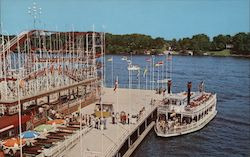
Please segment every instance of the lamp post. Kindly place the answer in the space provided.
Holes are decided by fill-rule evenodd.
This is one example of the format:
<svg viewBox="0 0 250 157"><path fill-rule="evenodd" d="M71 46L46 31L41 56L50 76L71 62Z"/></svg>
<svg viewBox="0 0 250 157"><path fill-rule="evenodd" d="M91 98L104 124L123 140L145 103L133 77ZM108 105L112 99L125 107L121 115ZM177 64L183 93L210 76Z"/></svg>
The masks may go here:
<svg viewBox="0 0 250 157"><path fill-rule="evenodd" d="M34 30L36 27L36 20L40 18L40 16L42 13L42 8L39 8L36 3L37 2L33 2L33 3L32 7L28 7L28 14L30 14L33 18L33 24Z"/></svg>

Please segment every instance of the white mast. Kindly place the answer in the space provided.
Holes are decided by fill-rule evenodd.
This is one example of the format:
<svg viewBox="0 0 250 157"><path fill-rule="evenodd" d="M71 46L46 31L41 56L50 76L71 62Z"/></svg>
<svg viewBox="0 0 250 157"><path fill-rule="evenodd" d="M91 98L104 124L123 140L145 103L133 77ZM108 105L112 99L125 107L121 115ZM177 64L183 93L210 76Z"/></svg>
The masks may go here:
<svg viewBox="0 0 250 157"><path fill-rule="evenodd" d="M153 76L152 81L152 90L154 90L154 82L155 84L154 79L155 81L154 76L154 54L152 57L152 78Z"/></svg>
<svg viewBox="0 0 250 157"><path fill-rule="evenodd" d="M23 155L22 150L22 140L21 135L22 131L22 127L21 123L22 125L21 118L21 113L22 107L21 109L20 94L20 90L19 86L20 80L20 63L21 65L20 60L20 49L19 40L19 36L17 36L17 41L18 57L18 62L19 66L18 69L19 67L18 73L18 77L17 90L18 94L17 92L18 97L18 101L19 111L18 109L19 113L18 111L19 123L19 135L20 139L19 137L20 143L20 155L21 157L23 156L22 153Z"/></svg>

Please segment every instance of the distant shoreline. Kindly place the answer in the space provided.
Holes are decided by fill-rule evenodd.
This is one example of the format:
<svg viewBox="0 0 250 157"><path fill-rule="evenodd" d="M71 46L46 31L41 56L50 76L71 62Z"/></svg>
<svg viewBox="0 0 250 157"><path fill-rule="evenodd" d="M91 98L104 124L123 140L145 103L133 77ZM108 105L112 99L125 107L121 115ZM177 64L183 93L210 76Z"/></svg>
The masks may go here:
<svg viewBox="0 0 250 157"><path fill-rule="evenodd" d="M233 57L246 58L250 59L250 55L238 55L232 54L224 56L226 55L193 55L177 54L171 54L174 56L190 56L205 57ZM108 53L105 55L109 55L122 56L131 56L128 54L122 54L120 53L116 54L112 53ZM133 54L133 56L150 56L152 55L146 54ZM153 55L156 56L162 56L160 55Z"/></svg>

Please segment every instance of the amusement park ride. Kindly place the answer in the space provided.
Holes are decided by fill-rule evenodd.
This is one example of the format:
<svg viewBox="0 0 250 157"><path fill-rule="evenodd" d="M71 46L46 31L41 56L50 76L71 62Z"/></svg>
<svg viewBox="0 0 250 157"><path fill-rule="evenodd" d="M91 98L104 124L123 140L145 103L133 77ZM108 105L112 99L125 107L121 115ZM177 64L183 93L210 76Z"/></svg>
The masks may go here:
<svg viewBox="0 0 250 157"><path fill-rule="evenodd" d="M66 115L79 110L79 106L77 102L82 102L80 106L81 108L99 99L100 93L100 88L102 61L101 57L104 52L104 33L96 32L59 32L40 30L31 30L20 34L11 39L3 36L0 45L0 119L5 119L4 123L0 123L0 137L3 138L5 133L12 129L14 134L18 134L18 124L12 124L10 119L17 118L18 112L22 117L22 126L23 130L32 128L47 121L50 110L54 110L62 115Z"/></svg>

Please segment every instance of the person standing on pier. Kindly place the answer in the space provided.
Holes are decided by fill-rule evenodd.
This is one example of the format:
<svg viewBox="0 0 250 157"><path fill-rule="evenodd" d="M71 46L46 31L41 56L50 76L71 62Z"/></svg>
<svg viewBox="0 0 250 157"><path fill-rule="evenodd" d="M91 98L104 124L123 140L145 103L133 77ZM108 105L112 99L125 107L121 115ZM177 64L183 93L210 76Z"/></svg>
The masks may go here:
<svg viewBox="0 0 250 157"><path fill-rule="evenodd" d="M116 123L120 122L119 121L119 112L117 112L116 115Z"/></svg>
<svg viewBox="0 0 250 157"><path fill-rule="evenodd" d="M98 129L98 118L96 118L95 121L95 128Z"/></svg>
<svg viewBox="0 0 250 157"><path fill-rule="evenodd" d="M115 124L115 115L113 111L112 114L112 124Z"/></svg>
<svg viewBox="0 0 250 157"><path fill-rule="evenodd" d="M92 120L90 115L88 115L89 118L88 119L89 121L88 122L90 127L91 125Z"/></svg>
<svg viewBox="0 0 250 157"><path fill-rule="evenodd" d="M97 125L98 123L97 128L97 129L101 129L101 117L97 119Z"/></svg>
<svg viewBox="0 0 250 157"><path fill-rule="evenodd" d="M107 120L104 116L103 122L104 126L104 130L108 129L107 128L106 126Z"/></svg>
<svg viewBox="0 0 250 157"><path fill-rule="evenodd" d="M128 112L127 119L127 124L130 124L130 114Z"/></svg>
<svg viewBox="0 0 250 157"><path fill-rule="evenodd" d="M88 118L89 118L87 114L85 116L85 124L88 125Z"/></svg>

